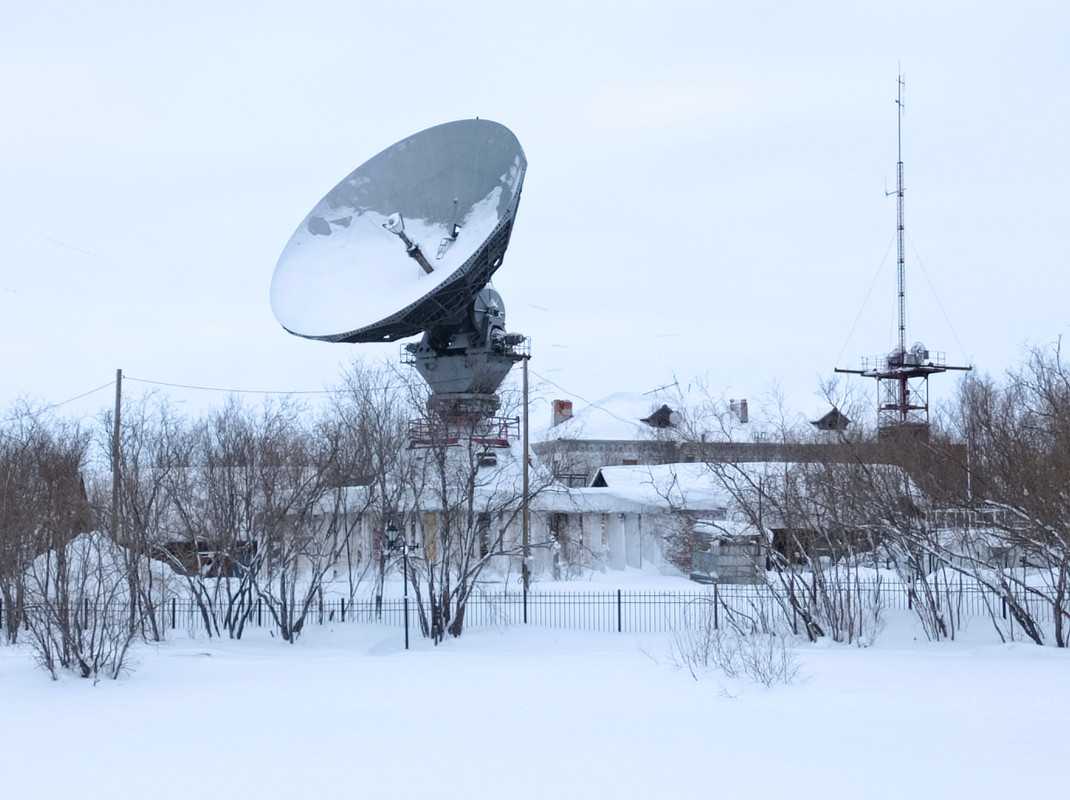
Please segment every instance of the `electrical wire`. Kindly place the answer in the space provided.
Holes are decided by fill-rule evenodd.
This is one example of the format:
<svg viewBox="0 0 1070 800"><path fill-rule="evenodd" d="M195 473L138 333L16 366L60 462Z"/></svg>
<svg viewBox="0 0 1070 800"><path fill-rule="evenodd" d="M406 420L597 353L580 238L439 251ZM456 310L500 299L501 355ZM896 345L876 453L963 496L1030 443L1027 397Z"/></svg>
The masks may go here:
<svg viewBox="0 0 1070 800"><path fill-rule="evenodd" d="M627 419L619 416L603 406L592 402L581 396L562 387L558 384L533 370L529 371L538 378L556 388L565 394L575 398L583 402L589 407L597 409L620 421L630 424L634 424L637 421L633 419Z"/></svg>
<svg viewBox="0 0 1070 800"><path fill-rule="evenodd" d="M844 342L842 349L836 359L835 364L840 364L844 353L853 335L859 321L868 303L881 272L890 252L892 246L896 240L894 235L889 242L888 246L868 289L865 297L857 315Z"/></svg>
<svg viewBox="0 0 1070 800"><path fill-rule="evenodd" d="M57 403L46 406L45 408L48 409L56 408L78 400L110 387L114 386L114 381L110 381L91 390Z"/></svg>
<svg viewBox="0 0 1070 800"><path fill-rule="evenodd" d="M33 409L28 409L34 414L47 412L89 396L103 390L114 386L114 381L110 381L102 385L59 402L51 404L46 404ZM13 422L17 419L17 414L15 415L10 415L0 421L4 425Z"/></svg>
<svg viewBox="0 0 1070 800"><path fill-rule="evenodd" d="M922 272L945 321L950 331L964 358L966 352L937 293L928 273L913 243L908 234L906 238L910 245L916 261Z"/></svg>
<svg viewBox="0 0 1070 800"><path fill-rule="evenodd" d="M138 378L124 375L122 379L134 382L167 387L201 391L221 392L237 394L284 395L316 395L337 394L342 390L293 390L289 391L281 390L261 390L213 387L169 382Z"/></svg>

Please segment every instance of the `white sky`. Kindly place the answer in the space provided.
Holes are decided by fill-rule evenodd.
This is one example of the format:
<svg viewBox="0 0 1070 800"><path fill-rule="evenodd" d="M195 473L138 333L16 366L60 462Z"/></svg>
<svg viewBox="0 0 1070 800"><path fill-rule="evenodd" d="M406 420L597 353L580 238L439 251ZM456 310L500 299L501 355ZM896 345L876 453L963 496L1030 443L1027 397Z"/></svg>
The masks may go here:
<svg viewBox="0 0 1070 800"><path fill-rule="evenodd" d="M120 366L129 377L237 389L318 390L354 355L394 355L398 347L347 346L302 340L285 333L271 315L267 291L279 252L306 213L348 172L401 137L443 122L480 115L511 127L530 162L510 249L494 283L507 304L509 328L532 336L534 385L543 396L601 397L706 376L713 390L754 398L778 383L798 410L817 409L819 380L895 344L895 199L896 126L895 81L900 65L907 81L904 141L910 342L920 339L953 362L1001 374L1030 343L1054 342L1070 325L1066 200L1070 6L1059 3L933 3L618 2L611 7L572 3L61 3L6 4L0 29L0 246L1 405L21 395L56 403L108 382ZM73 414L92 413L110 402L106 390L67 407ZM934 399L950 394L956 378L934 379Z"/></svg>

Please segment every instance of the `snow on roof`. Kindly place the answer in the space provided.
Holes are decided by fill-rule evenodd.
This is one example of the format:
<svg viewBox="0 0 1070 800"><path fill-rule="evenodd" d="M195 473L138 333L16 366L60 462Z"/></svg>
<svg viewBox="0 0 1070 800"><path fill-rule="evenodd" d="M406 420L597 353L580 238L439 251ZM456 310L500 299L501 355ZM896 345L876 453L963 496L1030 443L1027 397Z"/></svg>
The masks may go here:
<svg viewBox="0 0 1070 800"><path fill-rule="evenodd" d="M700 520L694 526L694 534L702 536L706 536L712 539L743 539L747 540L762 539L769 539L770 535L766 532L758 529L748 520L736 517L722 520Z"/></svg>
<svg viewBox="0 0 1070 800"><path fill-rule="evenodd" d="M609 396L576 412L572 418L540 433L544 440L561 439L606 440L647 440L674 436L674 428L657 429L641 421L654 413L664 404L673 409L677 407L671 399L651 395L619 393Z"/></svg>
<svg viewBox="0 0 1070 800"><path fill-rule="evenodd" d="M616 393L577 410L571 418L557 425L534 432L534 439L544 441L565 439L595 441L619 441L689 440L749 442L781 440L785 429L793 426L811 428L803 416L785 418L780 407L768 407L766 402L711 396L695 388L687 391L673 390L650 394ZM670 408L672 426L660 428L643 421L653 416L656 420L663 406Z"/></svg>
<svg viewBox="0 0 1070 800"><path fill-rule="evenodd" d="M649 509L637 499L627 497L597 489L568 487L556 485L544 489L532 498L531 508L539 512L580 514L587 513L641 513Z"/></svg>
<svg viewBox="0 0 1070 800"><path fill-rule="evenodd" d="M731 496L716 476L704 463L678 463L674 464L634 466L609 466L600 468L590 491L598 491L647 506L669 510L708 511L726 509L730 503Z"/></svg>

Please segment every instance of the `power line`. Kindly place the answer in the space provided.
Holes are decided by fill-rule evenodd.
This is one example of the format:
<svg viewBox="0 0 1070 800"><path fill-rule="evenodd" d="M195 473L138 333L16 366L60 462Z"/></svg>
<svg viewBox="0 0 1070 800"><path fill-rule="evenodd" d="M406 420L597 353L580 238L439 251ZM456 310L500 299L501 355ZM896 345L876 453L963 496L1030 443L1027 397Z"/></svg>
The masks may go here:
<svg viewBox="0 0 1070 800"><path fill-rule="evenodd" d="M269 390L216 387L140 378L124 374L122 380L151 385L177 389L238 394L271 395L334 395L346 393L346 388L315 390ZM598 409L621 421L630 423L635 421L620 417L607 408L563 387L532 369L531 371L536 377L567 395L581 401L592 408ZM87 397L108 388L114 387L114 381L110 381L97 387L62 401L44 406L45 410L57 408ZM391 384L382 388L391 389L405 388L405 384Z"/></svg>
<svg viewBox="0 0 1070 800"><path fill-rule="evenodd" d="M302 395L319 395L323 396L345 394L348 390L344 387L332 389L314 390L269 390L216 387L139 378L123 374L122 379L126 381L177 389L234 394L269 395L285 396ZM106 389L113 388L116 383L112 380L99 386L59 402L44 404L38 407L37 411L46 411L58 408L89 396ZM388 389L398 389L405 388L405 384L399 384L392 383L381 388Z"/></svg>
<svg viewBox="0 0 1070 800"><path fill-rule="evenodd" d="M215 387L167 382L133 377L124 375L124 380L153 385L191 390L231 393L238 394L283 395L315 395L336 394L342 391L336 389L314 390L261 390Z"/></svg>
<svg viewBox="0 0 1070 800"><path fill-rule="evenodd" d="M46 409L57 408L88 396L107 388L114 386L114 381L110 381L93 389L63 401L46 406Z"/></svg>
<svg viewBox="0 0 1070 800"><path fill-rule="evenodd" d="M59 402L51 404L47 404L34 408L27 406L27 410L34 414L46 412L60 407L91 395L103 390L114 386L114 381L110 381L95 388ZM10 415L0 421L0 424L7 424L15 421L18 417L17 411L14 415Z"/></svg>
<svg viewBox="0 0 1070 800"><path fill-rule="evenodd" d="M597 409L620 421L630 424L634 424L637 420L626 419L618 415L601 405L592 402L581 396L562 387L558 384L533 370L530 371L541 380L553 386L562 392L583 402L589 407Z"/></svg>

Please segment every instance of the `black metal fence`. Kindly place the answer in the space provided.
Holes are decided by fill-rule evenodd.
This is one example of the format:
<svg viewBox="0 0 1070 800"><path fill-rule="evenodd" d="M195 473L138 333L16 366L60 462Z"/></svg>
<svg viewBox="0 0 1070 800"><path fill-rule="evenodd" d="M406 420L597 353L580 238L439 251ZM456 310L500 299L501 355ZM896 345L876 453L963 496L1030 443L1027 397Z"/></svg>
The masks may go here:
<svg viewBox="0 0 1070 800"><path fill-rule="evenodd" d="M560 591L535 588L525 599L522 591L482 590L470 597L464 617L464 628L505 627L523 625L555 629L631 633L668 632L684 627L697 613L734 614L773 620L792 614L783 589L760 585L717 584L688 591L662 591L614 589L606 591ZM226 619L242 614L245 628L278 628L269 605L259 599L237 609L233 606L200 604L186 599L172 598L156 602L151 610L158 630L198 630L204 628L207 615L219 630L226 630ZM309 609L303 625L331 625L359 622L389 626L403 626L404 608L401 598L351 600L344 598L324 598ZM942 609L960 619L979 616L1009 619L1007 602L992 591L975 586L951 584L941 588L939 599ZM857 609L910 610L917 598L914 588L905 584L856 582L849 587L837 587L837 592ZM1049 622L1053 619L1052 604L1034 596L1015 597L1036 621ZM410 600L410 625L417 627L418 615L415 599ZM797 593L803 603L813 590L812 586L798 586ZM109 607L109 615L129 618L125 606L120 610ZM0 603L0 621L5 610Z"/></svg>
<svg viewBox="0 0 1070 800"><path fill-rule="evenodd" d="M526 599L521 591L482 590L469 598L465 615L465 628L505 627L526 624L546 628L625 633L669 632L684 626L698 612L716 608L716 613L736 613L773 620L791 613L784 590L763 585L714 585L691 591L614 590L604 591L558 591L547 589L530 590ZM206 613L212 617L219 630L226 630L225 620L236 613L244 616L244 627L278 628L268 604L256 600L240 609L201 605L187 599L171 598L156 603L152 609L158 630L204 630ZM403 599L365 599L325 598L309 609L304 625L325 625L355 622L400 626L404 623ZM941 607L960 619L994 615L1005 620L1009 618L1007 604L999 595L974 585L949 584L939 589ZM854 607L909 610L916 601L915 589L907 584L886 582L855 582L849 587L836 587L842 598L850 593ZM1053 607L1039 596L1015 597L1039 623L1052 621ZM414 599L410 600L410 624L417 627L419 613ZM799 585L798 594L813 593L813 587ZM0 602L0 623L6 623L4 606ZM108 608L111 617L118 609ZM125 606L121 615L129 618ZM79 612L92 613L89 607Z"/></svg>
<svg viewBox="0 0 1070 800"><path fill-rule="evenodd" d="M620 590L585 592L534 591L528 594L526 609L522 593L486 593L469 599L466 617L467 627L504 626L527 623L535 626L563 629L634 633L674 631L708 609L776 621L792 614L784 590L763 585L710 585L697 591L654 591ZM976 586L949 585L939 589L940 607L958 619L995 615L1005 620L1009 618L1007 603L997 594ZM848 588L838 587L841 599L850 591L853 605L858 608L910 610L917 601L915 590L907 584L863 582ZM1039 596L1015 596L1037 622L1050 622L1054 616L1052 606ZM799 587L799 595L811 590Z"/></svg>

